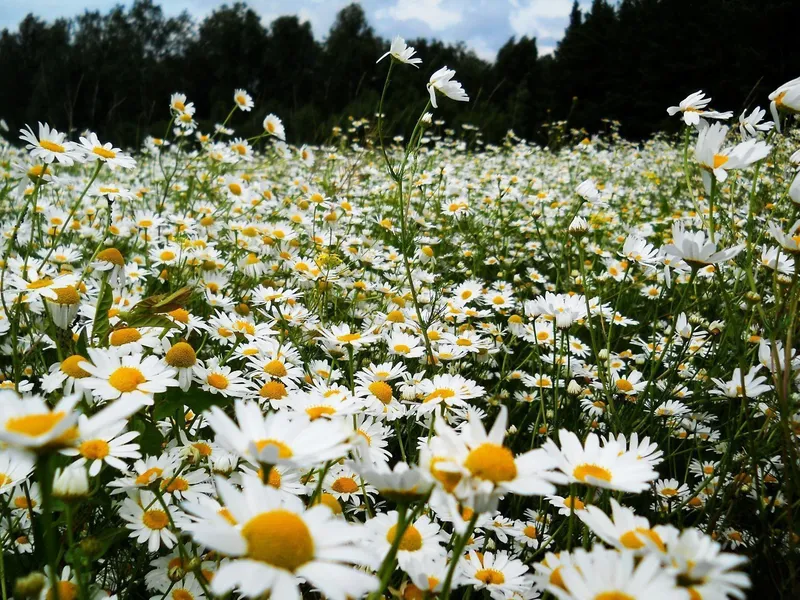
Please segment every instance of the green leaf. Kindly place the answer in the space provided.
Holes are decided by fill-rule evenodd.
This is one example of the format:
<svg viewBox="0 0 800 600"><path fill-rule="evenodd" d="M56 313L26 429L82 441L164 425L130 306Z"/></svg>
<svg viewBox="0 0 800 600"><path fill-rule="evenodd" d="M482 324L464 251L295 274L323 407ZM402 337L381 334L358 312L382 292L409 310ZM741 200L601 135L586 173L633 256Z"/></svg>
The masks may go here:
<svg viewBox="0 0 800 600"><path fill-rule="evenodd" d="M92 329L93 334L99 346L104 347L108 346L108 338L110 331L110 326L108 313L113 303L113 289L108 285L107 276L104 276L101 287L96 307L96 311Z"/></svg>
<svg viewBox="0 0 800 600"><path fill-rule="evenodd" d="M160 294L151 296L142 300L133 307L130 312L135 315L144 314L167 313L182 307L187 303L191 296L192 292L192 287L184 287L170 294Z"/></svg>
<svg viewBox="0 0 800 600"><path fill-rule="evenodd" d="M169 417L175 416L176 411L180 413L179 417L183 418L183 406L189 407L195 414L199 414L213 406L225 406L231 403L230 398L226 398L219 394L215 394L202 390L190 390L185 392L179 388L172 388L166 392L163 398L156 400L155 406L153 412L153 419L157 421Z"/></svg>
<svg viewBox="0 0 800 600"><path fill-rule="evenodd" d="M138 328L139 327L160 327L166 329L178 327L172 320L165 316L156 314L130 313L120 314L120 317L124 320L128 327Z"/></svg>

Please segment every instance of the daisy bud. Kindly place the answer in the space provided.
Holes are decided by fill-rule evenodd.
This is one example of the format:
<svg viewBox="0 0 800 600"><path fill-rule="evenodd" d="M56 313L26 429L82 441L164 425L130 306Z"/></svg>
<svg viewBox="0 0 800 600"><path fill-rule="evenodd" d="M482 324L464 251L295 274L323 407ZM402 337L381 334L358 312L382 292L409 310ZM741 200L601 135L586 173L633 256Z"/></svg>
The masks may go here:
<svg viewBox="0 0 800 600"><path fill-rule="evenodd" d="M56 299L47 298L46 301L55 325L61 329L68 329L75 317L78 311L80 301L80 297L77 291L74 287L69 286L52 290L56 293Z"/></svg>
<svg viewBox="0 0 800 600"><path fill-rule="evenodd" d="M598 353L598 359L603 360L607 360L609 356L609 352L605 349L601 349Z"/></svg>
<svg viewBox="0 0 800 600"><path fill-rule="evenodd" d="M78 500L88 496L89 486L87 471L82 467L68 467L62 470L57 468L54 478L53 485L53 496L66 502Z"/></svg>
<svg viewBox="0 0 800 600"><path fill-rule="evenodd" d="M584 218L580 216L575 216L569 226L568 230L570 234L576 237L580 237L584 235L588 232L589 227L587 222Z"/></svg>
<svg viewBox="0 0 800 600"><path fill-rule="evenodd" d="M46 583L46 577L40 572L33 572L24 577L17 579L14 585L14 597L20 599L33 599L39 597Z"/></svg>
<svg viewBox="0 0 800 600"><path fill-rule="evenodd" d="M79 546L83 554L90 559L94 557L99 557L99 555L104 548L104 545L97 538L89 536L79 542Z"/></svg>
<svg viewBox="0 0 800 600"><path fill-rule="evenodd" d="M582 389L581 385L577 381L573 379L569 383L567 387L567 392L572 395L577 395L581 393Z"/></svg>

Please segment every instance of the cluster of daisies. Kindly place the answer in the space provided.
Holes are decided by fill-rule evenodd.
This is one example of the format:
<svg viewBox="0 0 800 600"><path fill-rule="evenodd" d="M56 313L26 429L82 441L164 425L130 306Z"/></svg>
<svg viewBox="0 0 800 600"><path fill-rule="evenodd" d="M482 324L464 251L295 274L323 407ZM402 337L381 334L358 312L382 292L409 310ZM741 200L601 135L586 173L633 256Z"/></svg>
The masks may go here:
<svg viewBox="0 0 800 600"><path fill-rule="evenodd" d="M237 137L231 121L256 105L245 90L235 90L232 113L210 133L199 130L194 104L179 92L170 97L171 136L147 139L139 153L124 152L87 131L77 144L46 124L20 132L24 148L0 142L2 262L0 278L0 538L5 597L74 599L379 598L427 599L464 597L623 600L743 598L751 583L747 556L768 548L773 562L790 561L799 540L791 509L797 503L800 363L796 350L800 261L800 138L790 119L800 108L800 79L770 95L772 122L761 108L742 114L734 130L700 91L667 111L685 120L685 134L678 142L658 137L639 145L575 132L575 143L554 151L508 135L503 145L485 144L471 127L462 136L432 117L439 99L469 100L446 66L428 81L429 100L406 144L365 134L366 119L336 130L329 146L289 146L281 119L270 113L256 138ZM400 37L386 54L393 69L422 62Z"/></svg>

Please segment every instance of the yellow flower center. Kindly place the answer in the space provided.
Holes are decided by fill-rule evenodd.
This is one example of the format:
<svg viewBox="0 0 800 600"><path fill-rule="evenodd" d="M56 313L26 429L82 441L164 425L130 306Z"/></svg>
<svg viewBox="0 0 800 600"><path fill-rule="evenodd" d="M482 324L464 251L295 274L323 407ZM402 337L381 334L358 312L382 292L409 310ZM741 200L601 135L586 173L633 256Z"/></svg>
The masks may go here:
<svg viewBox="0 0 800 600"><path fill-rule="evenodd" d="M112 346L120 346L140 340L142 337L141 333L136 328L124 328L113 331L110 336L109 341Z"/></svg>
<svg viewBox="0 0 800 600"><path fill-rule="evenodd" d="M633 596L617 590L612 591L608 591L600 593L595 595L594 600L636 600Z"/></svg>
<svg viewBox="0 0 800 600"><path fill-rule="evenodd" d="M398 547L400 550L412 552L420 550L423 544L423 540L421 535L414 525L409 525L403 534L402 538ZM397 533L398 525L393 525L388 531L386 535L386 539L390 544L394 543Z"/></svg>
<svg viewBox="0 0 800 600"><path fill-rule="evenodd" d="M293 453L290 447L281 441L273 439L263 439L255 442L256 449L260 454L266 446L272 446L278 449L278 456L283 459L292 458Z"/></svg>
<svg viewBox="0 0 800 600"><path fill-rule="evenodd" d="M25 415L8 419L5 427L7 431L20 434L29 437L37 437L45 434L55 428L65 416L64 412L59 411Z"/></svg>
<svg viewBox="0 0 800 600"><path fill-rule="evenodd" d="M352 342L361 338L361 334L357 332L345 334L337 336L337 340L344 343L348 343Z"/></svg>
<svg viewBox="0 0 800 600"><path fill-rule="evenodd" d="M39 143L40 147L52 152L59 153L65 153L65 147L57 143L47 140L40 140Z"/></svg>
<svg viewBox="0 0 800 600"><path fill-rule="evenodd" d="M270 381L261 387L259 393L261 397L273 400L280 400L288 395L285 385L279 381Z"/></svg>
<svg viewBox="0 0 800 600"><path fill-rule="evenodd" d="M176 321L185 324L189 322L189 313L186 309L179 308L167 313Z"/></svg>
<svg viewBox="0 0 800 600"><path fill-rule="evenodd" d="M161 476L163 472L163 470L157 467L153 467L148 469L138 476L135 480L136 485L147 485Z"/></svg>
<svg viewBox="0 0 800 600"><path fill-rule="evenodd" d="M76 305L79 303L80 299L79 295L75 288L71 287L65 287L52 290L57 294L57 297L55 303L62 305Z"/></svg>
<svg viewBox="0 0 800 600"><path fill-rule="evenodd" d="M139 370L133 367L119 367L109 377L109 384L120 392L127 393L131 392L137 389L139 385L148 381Z"/></svg>
<svg viewBox="0 0 800 600"><path fill-rule="evenodd" d="M188 368L194 366L196 363L196 354L193 348L186 342L178 342L165 354L165 362L172 367L181 368Z"/></svg>
<svg viewBox="0 0 800 600"><path fill-rule="evenodd" d="M641 548L645 545L640 536L644 536L654 543L662 552L666 549L662 540L658 534L651 529L643 528L638 528L625 532L620 538L620 542L628 549L636 550Z"/></svg>
<svg viewBox="0 0 800 600"><path fill-rule="evenodd" d="M357 482L351 477L339 477L331 486L333 490L339 493L349 494L353 494L359 490L359 486Z"/></svg>
<svg viewBox="0 0 800 600"><path fill-rule="evenodd" d="M446 399L456 396L453 390L445 388L441 388L435 390L426 396L424 400L425 403L438 400L437 399L447 400Z"/></svg>
<svg viewBox="0 0 800 600"><path fill-rule="evenodd" d="M181 477L175 477L169 479L162 482L162 489L170 493L173 493L177 491L184 492L189 489L189 484L187 480Z"/></svg>
<svg viewBox="0 0 800 600"><path fill-rule="evenodd" d="M77 354L64 359L61 363L60 368L61 371L70 377L77 379L87 377L91 374L79 367L79 363L84 362L88 362L86 358Z"/></svg>
<svg viewBox="0 0 800 600"><path fill-rule="evenodd" d="M628 392L634 390L634 386L626 379L618 379L615 383L616 388L620 391L624 392Z"/></svg>
<svg viewBox="0 0 800 600"><path fill-rule="evenodd" d="M481 569L475 573L475 578L487 585L502 585L505 581L505 577L502 572L494 569Z"/></svg>
<svg viewBox="0 0 800 600"><path fill-rule="evenodd" d="M106 261L118 266L124 266L125 262L123 257L121 253L118 249L114 248L108 248L98 253L97 259L101 261Z"/></svg>
<svg viewBox="0 0 800 600"><path fill-rule="evenodd" d="M237 195L241 195L242 191L242 187L237 183L233 182L231 182L228 186L229 191L233 194L239 196Z"/></svg>
<svg viewBox="0 0 800 600"><path fill-rule="evenodd" d="M247 543L247 553L250 558L264 562L278 568L293 572L314 558L314 542L308 527L301 517L294 513L283 509L279 509L259 514L244 525L241 532Z"/></svg>
<svg viewBox="0 0 800 600"><path fill-rule="evenodd" d="M385 405L388 405L392 400L392 390L391 386L383 381L375 381L368 386L369 391Z"/></svg>
<svg viewBox="0 0 800 600"><path fill-rule="evenodd" d="M729 157L725 155L715 154L713 157L713 168L716 169L728 162Z"/></svg>
<svg viewBox="0 0 800 600"><path fill-rule="evenodd" d="M187 590L183 588L178 588L180 589L173 590L171 594L172 600L194 600L194 595Z"/></svg>
<svg viewBox="0 0 800 600"><path fill-rule="evenodd" d="M89 440L82 442L78 449L81 455L88 460L93 460L102 459L109 455L110 451L109 443L101 439L96 439L94 440Z"/></svg>
<svg viewBox="0 0 800 600"><path fill-rule="evenodd" d="M537 528L531 525L527 525L523 530L523 534L527 537L533 539L537 539L538 535Z"/></svg>
<svg viewBox="0 0 800 600"><path fill-rule="evenodd" d="M585 463L576 467L573 472L573 476L578 480L585 483L587 477L591 477L594 479L602 480L608 482L612 481L612 474L608 469L592 464Z"/></svg>
<svg viewBox="0 0 800 600"><path fill-rule="evenodd" d="M404 316L402 312L398 310L393 310L387 314L387 321L395 323L403 323L405 320Z"/></svg>
<svg viewBox="0 0 800 600"><path fill-rule="evenodd" d="M53 280L47 277L28 283L26 286L27 289L40 289L48 286L52 284Z"/></svg>
<svg viewBox="0 0 800 600"><path fill-rule="evenodd" d="M278 378L285 377L288 373L286 368L284 364L278 359L274 359L269 362L264 366L263 370L268 374L274 377Z"/></svg>
<svg viewBox="0 0 800 600"><path fill-rule="evenodd" d="M207 378L207 383L214 388L224 390L229 386L229 382L227 378L223 375L219 373L210 373Z"/></svg>
<svg viewBox="0 0 800 600"><path fill-rule="evenodd" d="M57 582L56 586L58 591L58 596L59 600L75 600L78 596L79 589L77 585L69 581L62 580ZM55 600L56 597L55 590L50 589L46 595L47 600Z"/></svg>
<svg viewBox="0 0 800 600"><path fill-rule="evenodd" d="M474 477L491 481L496 484L500 482L513 480L517 474L517 469L512 451L501 445L487 442L470 451L464 464Z"/></svg>
<svg viewBox="0 0 800 600"><path fill-rule="evenodd" d="M394 346L394 351L398 353L403 353L401 354L409 353L411 350L409 346L404 344L398 344Z"/></svg>
<svg viewBox="0 0 800 600"><path fill-rule="evenodd" d="M335 516L343 512L342 507L340 503L336 497L329 493L322 493L320 496L319 503L323 504L329 507Z"/></svg>
<svg viewBox="0 0 800 600"><path fill-rule="evenodd" d="M154 530L160 530L164 528L168 525L169 521L167 514L163 510L157 509L152 509L144 512L142 519L143 524L148 528Z"/></svg>
<svg viewBox="0 0 800 600"><path fill-rule="evenodd" d="M112 159L116 157L116 153L114 151L104 148L100 146L95 146L92 150L93 153L103 158L108 159Z"/></svg>
<svg viewBox="0 0 800 600"><path fill-rule="evenodd" d="M327 406L316 406L312 407L308 407L305 411L309 417L312 421L317 419L325 415L332 415L336 413L335 409L331 407Z"/></svg>
<svg viewBox="0 0 800 600"><path fill-rule="evenodd" d="M461 480L462 474L456 471L450 471L439 468L437 464L446 460L443 458L434 458L431 460L430 471L432 476L438 481L439 481L447 492L452 492Z"/></svg>

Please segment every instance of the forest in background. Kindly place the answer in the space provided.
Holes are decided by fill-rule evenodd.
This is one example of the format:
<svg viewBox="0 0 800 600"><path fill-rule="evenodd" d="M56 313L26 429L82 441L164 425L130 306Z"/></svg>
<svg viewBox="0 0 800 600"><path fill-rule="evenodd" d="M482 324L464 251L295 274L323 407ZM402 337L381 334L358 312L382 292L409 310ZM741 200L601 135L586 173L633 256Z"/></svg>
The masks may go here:
<svg viewBox="0 0 800 600"><path fill-rule="evenodd" d="M255 100L256 110L237 120L237 132L256 133L266 112L278 114L287 126L289 142L323 142L335 125L347 127L349 119L375 116L388 64L374 64L390 43L375 34L358 3L342 8L325 39L315 40L310 24L292 16L266 23L246 4L223 5L197 23L186 13L169 18L153 0L137 0L128 8L119 6L104 14L91 10L70 19L49 20L30 14L13 30L0 32L0 71L6 84L0 87L0 114L13 130L43 120L61 130L80 131L88 127L117 144L136 147L147 135L163 135L169 116L169 94L183 91L195 104L201 128L207 131L229 113L234 88L246 88ZM426 102L425 83L432 72L444 65L454 68L470 97L470 104L443 103L436 115L453 128L468 122L480 128L486 141L497 142L512 128L518 136L546 143L547 123L566 119L568 126L594 132L608 128L607 119L620 120L622 135L636 140L661 130L677 130L677 120L668 120L665 109L699 88L712 95L714 109L739 111L766 103L766 95L783 82L800 75L800 47L796 40L800 3L796 0L624 0L615 4L596 0L583 12L575 2L565 36L552 55L539 56L535 37L509 38L492 64L481 59L465 46L424 39L407 40L424 60L420 69L395 69L386 107L386 135L405 134Z"/></svg>

